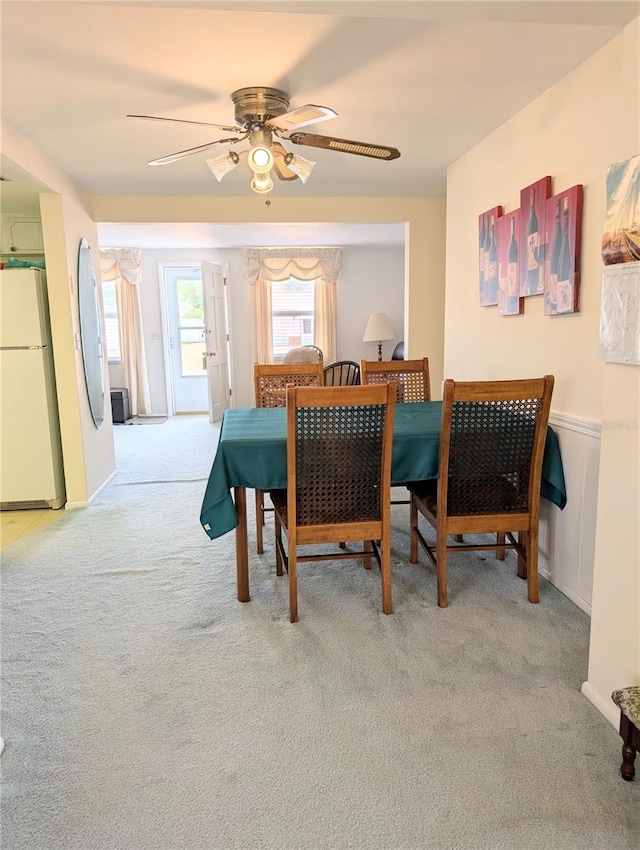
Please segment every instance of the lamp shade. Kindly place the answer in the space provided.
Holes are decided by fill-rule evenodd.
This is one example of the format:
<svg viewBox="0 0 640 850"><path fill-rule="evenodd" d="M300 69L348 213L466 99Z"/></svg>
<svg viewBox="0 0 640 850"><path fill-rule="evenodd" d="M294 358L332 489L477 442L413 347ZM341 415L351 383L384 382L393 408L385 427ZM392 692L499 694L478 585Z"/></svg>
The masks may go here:
<svg viewBox="0 0 640 850"><path fill-rule="evenodd" d="M386 313L372 313L369 317L362 340L364 342L381 342L387 340L395 339L394 331L391 327Z"/></svg>

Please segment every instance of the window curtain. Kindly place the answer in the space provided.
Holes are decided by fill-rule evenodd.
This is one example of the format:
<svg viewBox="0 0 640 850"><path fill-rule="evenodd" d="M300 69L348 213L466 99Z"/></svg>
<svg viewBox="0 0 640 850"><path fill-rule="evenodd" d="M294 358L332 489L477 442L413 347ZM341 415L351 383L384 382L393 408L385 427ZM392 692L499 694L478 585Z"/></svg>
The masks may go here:
<svg viewBox="0 0 640 850"><path fill-rule="evenodd" d="M141 250L133 248L109 248L100 250L100 268L102 281L116 281L118 318L122 366L124 382L129 394L131 415L151 414L151 403L141 313L140 289L141 279Z"/></svg>
<svg viewBox="0 0 640 850"><path fill-rule="evenodd" d="M252 323L254 334L253 351L254 361L260 363L273 363L271 320L271 282L284 280L291 277L301 280L316 280L315 291L315 325L314 344L322 349L325 363L332 362L336 359L336 325L337 283L341 266L341 248L247 248L244 252L244 269L246 278L255 291L251 303L253 308Z"/></svg>

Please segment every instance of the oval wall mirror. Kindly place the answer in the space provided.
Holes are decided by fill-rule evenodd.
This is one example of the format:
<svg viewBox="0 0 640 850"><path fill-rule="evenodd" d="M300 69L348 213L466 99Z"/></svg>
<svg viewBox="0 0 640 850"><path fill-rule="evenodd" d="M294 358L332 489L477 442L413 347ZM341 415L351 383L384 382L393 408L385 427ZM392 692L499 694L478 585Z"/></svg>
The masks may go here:
<svg viewBox="0 0 640 850"><path fill-rule="evenodd" d="M95 426L99 428L104 420L104 363L100 301L93 264L91 260L90 248L86 239L81 238L78 255L78 292L80 331L85 379L90 410Z"/></svg>

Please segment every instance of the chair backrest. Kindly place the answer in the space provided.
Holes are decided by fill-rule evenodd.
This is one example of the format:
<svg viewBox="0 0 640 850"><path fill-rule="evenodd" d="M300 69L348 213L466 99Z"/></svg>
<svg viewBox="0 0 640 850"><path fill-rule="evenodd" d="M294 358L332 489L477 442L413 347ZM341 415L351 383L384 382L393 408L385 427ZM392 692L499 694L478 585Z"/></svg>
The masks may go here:
<svg viewBox="0 0 640 850"><path fill-rule="evenodd" d="M360 384L360 367L358 363L348 360L337 361L324 367L324 386L351 386Z"/></svg>
<svg viewBox="0 0 640 850"><path fill-rule="evenodd" d="M307 345L291 349L284 355L283 363L290 364L314 363L319 361L323 361L323 353L321 349L314 345Z"/></svg>
<svg viewBox="0 0 640 850"><path fill-rule="evenodd" d="M457 382L450 379L445 381L440 446L438 489L438 513L441 517L452 516L511 514L528 514L537 521L540 495L542 463L554 378L548 375L538 379L477 382Z"/></svg>
<svg viewBox="0 0 640 850"><path fill-rule="evenodd" d="M318 387L323 385L323 368L321 360L311 364L254 364L254 375L255 401L256 407L286 407L286 385L307 386L313 386Z"/></svg>
<svg viewBox="0 0 640 850"><path fill-rule="evenodd" d="M404 360L404 341L401 341L396 344L391 357L392 360Z"/></svg>
<svg viewBox="0 0 640 850"><path fill-rule="evenodd" d="M361 384L383 383L389 381L395 381L397 385L397 402L421 402L430 400L430 389L429 366L428 358L411 360L373 361L361 360Z"/></svg>
<svg viewBox="0 0 640 850"><path fill-rule="evenodd" d="M390 504L391 459L395 402L395 387L392 382L385 385L319 388L291 387L287 388L287 415L288 509L290 541L296 539L295 526L312 526L317 540L318 526L357 527L361 536L327 536L326 540L379 539L385 522L385 537L389 530ZM298 542L305 542L299 535Z"/></svg>

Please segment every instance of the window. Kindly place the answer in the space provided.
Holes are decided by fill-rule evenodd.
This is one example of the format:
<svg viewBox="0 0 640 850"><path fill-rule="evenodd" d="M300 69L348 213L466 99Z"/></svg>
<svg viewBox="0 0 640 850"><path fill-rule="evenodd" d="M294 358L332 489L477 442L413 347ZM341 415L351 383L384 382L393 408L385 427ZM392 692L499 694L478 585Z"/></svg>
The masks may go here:
<svg viewBox="0 0 640 850"><path fill-rule="evenodd" d="M116 281L112 280L110 281L102 282L102 295L106 338L107 356L109 362L121 362L121 348L117 306Z"/></svg>
<svg viewBox="0 0 640 850"><path fill-rule="evenodd" d="M283 281L275 281L271 283L272 310L272 342L274 363L282 362L286 352L295 347L314 344L315 330L315 281L303 281L293 278L289 278Z"/></svg>

